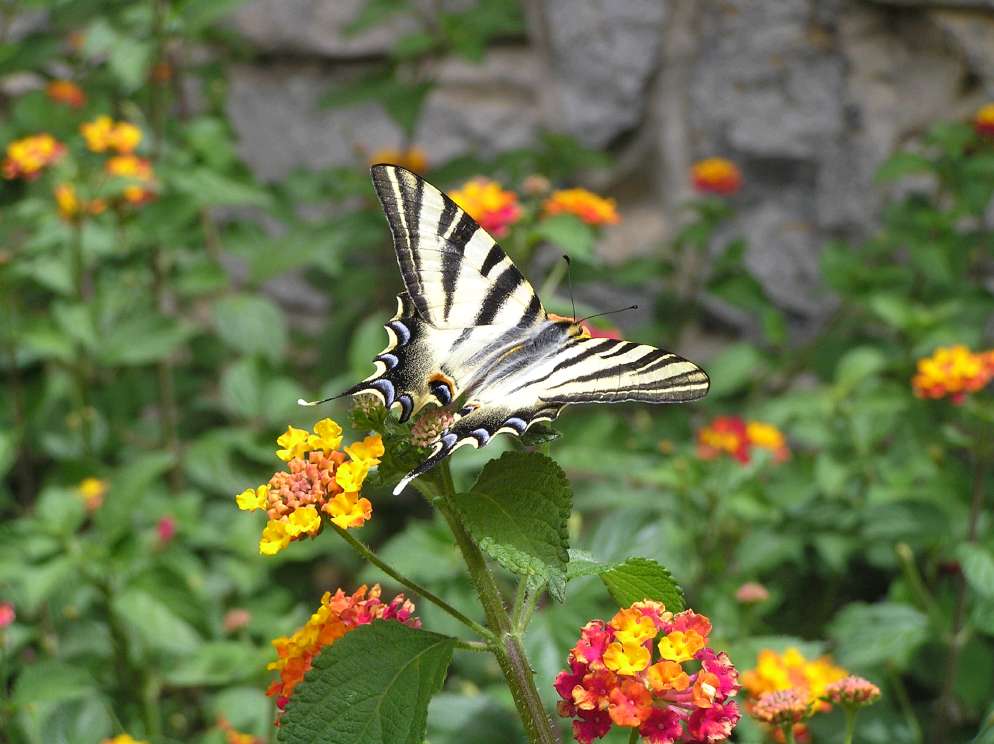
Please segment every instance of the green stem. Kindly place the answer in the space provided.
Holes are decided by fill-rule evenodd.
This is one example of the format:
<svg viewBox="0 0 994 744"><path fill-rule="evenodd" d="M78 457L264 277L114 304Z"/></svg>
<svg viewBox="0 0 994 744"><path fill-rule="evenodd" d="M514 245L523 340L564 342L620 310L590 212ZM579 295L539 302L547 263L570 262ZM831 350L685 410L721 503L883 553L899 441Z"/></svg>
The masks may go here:
<svg viewBox="0 0 994 744"><path fill-rule="evenodd" d="M443 461L436 469L414 482L435 506L447 522L461 552L491 628L498 637L498 641L492 648L507 683L531 744L561 744L559 733L546 712L534 682L533 671L526 656L520 636L513 628L495 579L482 553L465 527L452 501L455 492L448 461Z"/></svg>
<svg viewBox="0 0 994 744"><path fill-rule="evenodd" d="M520 628L520 622L525 603L528 593L527 589L528 581L528 577L522 577L519 581L514 600L511 617L511 625L516 630Z"/></svg>
<svg viewBox="0 0 994 744"><path fill-rule="evenodd" d="M784 736L785 744L795 744L795 740L793 730L794 726L793 722L782 725L781 730Z"/></svg>
<svg viewBox="0 0 994 744"><path fill-rule="evenodd" d="M628 740L628 744L637 744L639 736L638 728L632 728Z"/></svg>
<svg viewBox="0 0 994 744"><path fill-rule="evenodd" d="M912 740L914 744L921 744L922 740L921 728L906 688L900 675L890 666L888 672L890 680L898 706L912 734ZM942 736L934 742L944 741L946 737Z"/></svg>
<svg viewBox="0 0 994 744"><path fill-rule="evenodd" d="M93 447L90 420L91 415L89 397L90 361L86 350L81 343L77 345L77 352L71 366L77 394L77 403L79 407L80 428L84 453L89 456L92 452ZM91 299L84 266L82 239L82 222L74 222L72 229L71 252L72 272L76 297L81 306L86 306Z"/></svg>
<svg viewBox="0 0 994 744"><path fill-rule="evenodd" d="M933 738L937 743L947 740L952 721L955 716L955 684L958 674L960 657L968 636L965 626L967 603L967 586L965 578L961 571L958 580L951 632L949 636L949 653L933 731ZM968 525L967 543L976 543L984 496L984 481L986 465L984 454L979 448L973 452L973 466L971 490L971 502ZM974 437L974 442L983 442L982 434L978 432Z"/></svg>
<svg viewBox="0 0 994 744"><path fill-rule="evenodd" d="M565 277L568 269L568 266L565 260L559 260L553 265L541 287L540 296L547 298L551 298Z"/></svg>
<svg viewBox="0 0 994 744"><path fill-rule="evenodd" d="M478 641L468 641L459 639L455 639L455 647L461 649L471 651L488 653L492 651L491 644Z"/></svg>
<svg viewBox="0 0 994 744"><path fill-rule="evenodd" d="M899 560L905 580L910 588L920 607L926 611L936 629L941 628L944 622L942 612L927 588L917 568L911 547L906 543L901 542L894 547Z"/></svg>
<svg viewBox="0 0 994 744"><path fill-rule="evenodd" d="M347 530L331 522L332 528L361 556L392 578L418 595L434 604L454 618L494 645L497 641L496 636L488 629L471 619L441 598L412 580L404 576L376 555L373 551L360 541L352 536Z"/></svg>
<svg viewBox="0 0 994 744"><path fill-rule="evenodd" d="M844 709L846 720L846 724L844 744L852 744L855 729L856 711L851 707L846 706Z"/></svg>

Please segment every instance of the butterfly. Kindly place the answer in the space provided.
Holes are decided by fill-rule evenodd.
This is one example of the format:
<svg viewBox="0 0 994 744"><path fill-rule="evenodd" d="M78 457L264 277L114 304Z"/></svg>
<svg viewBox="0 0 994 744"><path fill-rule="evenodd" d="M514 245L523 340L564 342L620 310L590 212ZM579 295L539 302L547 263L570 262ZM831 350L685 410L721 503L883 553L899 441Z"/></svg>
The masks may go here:
<svg viewBox="0 0 994 744"><path fill-rule="evenodd" d="M535 423L554 420L566 405L581 403L617 403L631 401L666 403L692 401L707 395L710 379L700 367L668 351L629 341L592 337L577 321L548 314L533 288L494 239L446 195L415 174L395 165L379 164L371 167L372 182L389 224L405 290L398 295L397 313L385 326L389 344L374 360L376 372L341 395L373 394L389 409L399 408L402 423L430 403L452 411L452 423L430 445L430 455L402 479L393 492L399 494L410 481L431 469L461 446L483 447L501 432L520 436Z"/></svg>

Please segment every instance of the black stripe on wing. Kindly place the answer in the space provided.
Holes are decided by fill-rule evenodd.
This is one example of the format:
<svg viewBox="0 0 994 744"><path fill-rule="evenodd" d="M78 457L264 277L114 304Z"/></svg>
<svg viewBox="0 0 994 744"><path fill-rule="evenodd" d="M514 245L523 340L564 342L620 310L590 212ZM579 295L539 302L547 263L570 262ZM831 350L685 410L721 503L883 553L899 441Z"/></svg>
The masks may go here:
<svg viewBox="0 0 994 744"><path fill-rule="evenodd" d="M662 403L685 402L700 399L707 394L710 384L707 374L688 360L665 350L625 341L606 339L581 339L564 348L572 352L545 377L521 386L516 392L527 391L529 385L534 387L537 397L550 404L563 405L571 403L600 402L635 402Z"/></svg>

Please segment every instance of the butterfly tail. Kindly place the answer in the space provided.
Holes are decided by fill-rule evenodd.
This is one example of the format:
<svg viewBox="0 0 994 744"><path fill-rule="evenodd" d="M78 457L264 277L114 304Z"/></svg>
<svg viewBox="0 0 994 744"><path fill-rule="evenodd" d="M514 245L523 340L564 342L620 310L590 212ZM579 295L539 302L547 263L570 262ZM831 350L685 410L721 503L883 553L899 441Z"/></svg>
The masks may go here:
<svg viewBox="0 0 994 744"><path fill-rule="evenodd" d="M451 454L459 445L458 436L452 433L448 433L434 445L434 449L428 458L404 476L394 489L392 494L397 495L401 493L411 481L432 469Z"/></svg>

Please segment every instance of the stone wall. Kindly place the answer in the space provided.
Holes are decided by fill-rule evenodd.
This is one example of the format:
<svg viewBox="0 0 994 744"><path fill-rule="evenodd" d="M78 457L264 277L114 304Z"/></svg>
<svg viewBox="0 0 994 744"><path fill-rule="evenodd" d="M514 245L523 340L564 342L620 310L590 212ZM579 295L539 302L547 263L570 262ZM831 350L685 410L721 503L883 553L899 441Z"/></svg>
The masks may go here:
<svg viewBox="0 0 994 744"><path fill-rule="evenodd" d="M869 230L881 193L872 183L875 168L888 153L938 119L966 116L994 97L994 0L526 0L527 38L501 40L479 65L449 59L436 71L441 85L431 95L415 139L435 162L466 152L484 154L529 143L543 127L566 132L616 155L616 166L591 185L617 198L625 221L610 232L603 247L609 257L653 250L669 235L676 205L689 196L687 174L691 162L710 155L727 156L741 165L748 185L739 196L738 230L749 238L748 263L782 307L799 320L816 320L832 303L818 279L818 253L828 239L857 237ZM341 32L365 0L255 0L239 10L232 23L259 49L258 61L233 67L229 106L244 157L264 179L279 179L297 166L316 167L356 162L357 153L399 144L400 132L375 105L335 110L319 109L318 98L333 82L364 73L405 29L399 21L350 38Z"/></svg>

